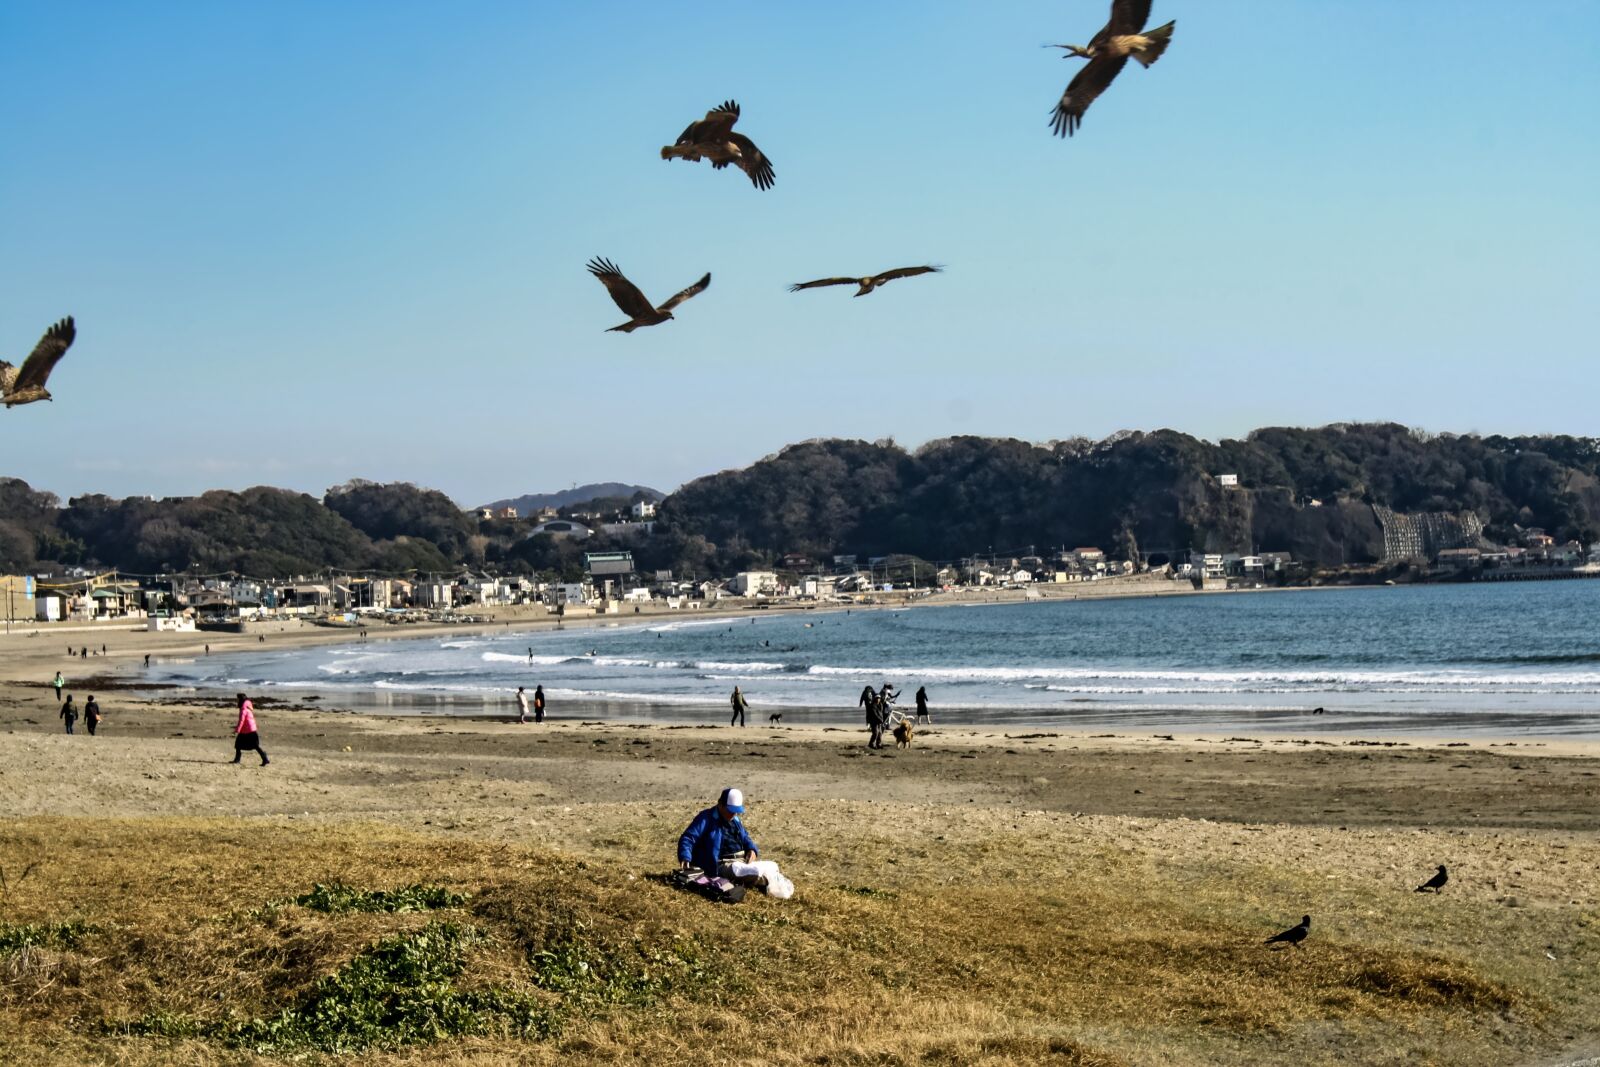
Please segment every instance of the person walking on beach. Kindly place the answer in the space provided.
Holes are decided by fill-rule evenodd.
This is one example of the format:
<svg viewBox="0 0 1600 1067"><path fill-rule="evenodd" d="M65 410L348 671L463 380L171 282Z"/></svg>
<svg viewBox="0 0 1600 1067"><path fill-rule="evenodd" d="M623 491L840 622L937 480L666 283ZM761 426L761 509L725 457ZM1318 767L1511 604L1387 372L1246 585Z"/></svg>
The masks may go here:
<svg viewBox="0 0 1600 1067"><path fill-rule="evenodd" d="M888 706L881 694L874 692L867 705L866 720L870 733L868 747L872 749L880 749L884 746L882 739L887 720Z"/></svg>
<svg viewBox="0 0 1600 1067"><path fill-rule="evenodd" d="M745 713L748 706L747 702L739 687L735 686L730 698L730 702L732 709L732 717L730 721L730 726L737 725L741 727L745 725Z"/></svg>
<svg viewBox="0 0 1600 1067"><path fill-rule="evenodd" d="M70 735L75 733L75 724L78 717L78 711L73 701L73 696L67 694L58 714L64 720L66 733Z"/></svg>
<svg viewBox="0 0 1600 1067"><path fill-rule="evenodd" d="M527 721L528 705L528 699L525 692L525 687L519 686L516 693L516 700L519 707L519 717L518 722L525 724Z"/></svg>
<svg viewBox="0 0 1600 1067"><path fill-rule="evenodd" d="M535 723L543 723L545 716L545 697L542 685L538 685L535 690L533 699L534 717Z"/></svg>
<svg viewBox="0 0 1600 1067"><path fill-rule="evenodd" d="M260 745L258 728L253 712L253 704L243 692L236 695L238 703L238 718L235 729L235 755L231 763L239 764L244 751L255 751L260 757L261 765L266 766L270 762L267 755Z"/></svg>
<svg viewBox="0 0 1600 1067"><path fill-rule="evenodd" d="M97 727L101 720L101 716L99 706L94 695L90 695L85 704L83 713L87 732L90 736L95 736Z"/></svg>
<svg viewBox="0 0 1600 1067"><path fill-rule="evenodd" d="M928 708L928 699L925 686L920 686L915 696L916 718L917 723L931 723L931 718Z"/></svg>
<svg viewBox="0 0 1600 1067"><path fill-rule="evenodd" d="M150 666L150 654L146 653L144 656L144 667L147 668Z"/></svg>
<svg viewBox="0 0 1600 1067"><path fill-rule="evenodd" d="M62 691L65 683L64 678L61 672L57 671L51 684L53 687L58 700L59 705L62 700Z"/></svg>

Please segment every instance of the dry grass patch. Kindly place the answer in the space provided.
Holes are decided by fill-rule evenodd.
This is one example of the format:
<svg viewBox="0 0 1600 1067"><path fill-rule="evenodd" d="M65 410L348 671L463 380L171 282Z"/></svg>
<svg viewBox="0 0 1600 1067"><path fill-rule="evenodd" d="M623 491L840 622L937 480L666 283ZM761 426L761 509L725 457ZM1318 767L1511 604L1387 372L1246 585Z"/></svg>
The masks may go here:
<svg viewBox="0 0 1600 1067"><path fill-rule="evenodd" d="M0 953L0 963L43 952L0 973L0 1022L38 1062L262 1062L363 1050L365 1062L473 1064L513 1055L521 1062L603 1062L721 1054L730 1048L774 1064L881 1064L1231 1062L1267 1055L1314 1063L1337 1058L1495 1063L1539 1036L1542 999L1444 952L1345 941L1325 932L1303 950L1268 951L1260 930L1228 911L1195 907L1137 869L1081 876L1044 890L1021 883L887 892L851 881L806 886L788 903L753 897L738 907L718 906L634 874L543 851L365 827L341 830L174 820L116 823L46 820L27 824L0 841L0 864L41 849L48 858L8 900L7 929L76 922L74 943Z"/></svg>

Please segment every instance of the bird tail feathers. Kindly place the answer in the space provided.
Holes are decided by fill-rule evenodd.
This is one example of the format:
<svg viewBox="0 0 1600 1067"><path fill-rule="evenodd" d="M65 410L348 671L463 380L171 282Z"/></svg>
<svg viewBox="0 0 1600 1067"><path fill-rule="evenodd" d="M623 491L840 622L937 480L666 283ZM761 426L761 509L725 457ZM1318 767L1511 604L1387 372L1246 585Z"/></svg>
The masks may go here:
<svg viewBox="0 0 1600 1067"><path fill-rule="evenodd" d="M1134 58L1147 68L1160 58L1170 43L1175 26L1175 20L1160 27L1147 31L1143 35L1149 42L1145 47L1132 53Z"/></svg>
<svg viewBox="0 0 1600 1067"><path fill-rule="evenodd" d="M631 333L637 327L637 323L631 321L609 329L605 332L620 332Z"/></svg>

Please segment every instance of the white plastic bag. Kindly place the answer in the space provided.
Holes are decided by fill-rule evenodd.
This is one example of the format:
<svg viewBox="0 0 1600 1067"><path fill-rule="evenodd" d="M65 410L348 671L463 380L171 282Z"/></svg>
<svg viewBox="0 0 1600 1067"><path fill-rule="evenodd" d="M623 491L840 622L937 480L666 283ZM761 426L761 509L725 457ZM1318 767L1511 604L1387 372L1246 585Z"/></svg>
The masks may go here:
<svg viewBox="0 0 1600 1067"><path fill-rule="evenodd" d="M730 866L730 873L737 878L757 877L766 879L766 894L777 899L788 899L792 897L795 888L791 880L782 874L776 861L759 860L753 863L733 862Z"/></svg>

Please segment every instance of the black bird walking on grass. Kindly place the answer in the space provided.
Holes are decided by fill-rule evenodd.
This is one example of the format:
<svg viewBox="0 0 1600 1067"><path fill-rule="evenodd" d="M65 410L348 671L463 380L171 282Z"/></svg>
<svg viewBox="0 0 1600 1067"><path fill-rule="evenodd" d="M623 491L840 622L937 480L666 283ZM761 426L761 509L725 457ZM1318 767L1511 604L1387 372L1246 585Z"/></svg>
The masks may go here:
<svg viewBox="0 0 1600 1067"><path fill-rule="evenodd" d="M1448 881L1448 873L1445 865L1439 865L1435 874L1426 882L1416 887L1415 892L1430 892L1439 893Z"/></svg>
<svg viewBox="0 0 1600 1067"><path fill-rule="evenodd" d="M1052 120L1053 131L1059 136L1069 136L1078 128L1087 109L1100 94L1106 90L1122 70L1130 56L1147 68L1159 59L1171 41L1175 21L1148 31L1143 29L1150 16L1152 0L1112 0L1110 21L1086 46L1070 45L1051 45L1066 50L1065 58L1079 57L1089 61L1072 80L1055 109Z"/></svg>
<svg viewBox="0 0 1600 1067"><path fill-rule="evenodd" d="M1266 939L1263 944L1286 943L1295 948L1308 937L1312 918L1308 915L1304 915L1299 925L1292 927Z"/></svg>

